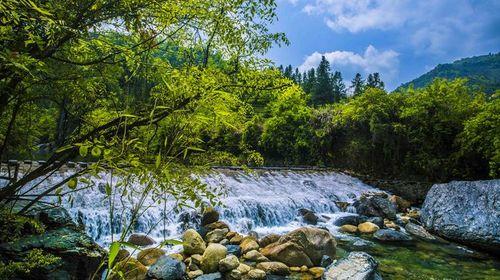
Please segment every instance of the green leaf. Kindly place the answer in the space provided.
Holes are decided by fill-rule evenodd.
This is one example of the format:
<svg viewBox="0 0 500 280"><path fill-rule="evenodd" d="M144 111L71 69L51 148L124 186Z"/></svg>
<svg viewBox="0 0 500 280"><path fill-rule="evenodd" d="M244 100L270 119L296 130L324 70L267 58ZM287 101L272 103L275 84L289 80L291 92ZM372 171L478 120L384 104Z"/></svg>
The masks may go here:
<svg viewBox="0 0 500 280"><path fill-rule="evenodd" d="M77 186L77 180L78 179L74 178L70 180L69 180L67 184L70 189L75 189Z"/></svg>
<svg viewBox="0 0 500 280"><path fill-rule="evenodd" d="M111 195L112 191L111 185L110 184L106 184L105 187L105 191L108 196Z"/></svg>
<svg viewBox="0 0 500 280"><path fill-rule="evenodd" d="M87 156L88 152L88 146L86 146L82 145L81 147L80 145L79 152L80 156L85 157Z"/></svg>
<svg viewBox="0 0 500 280"><path fill-rule="evenodd" d="M169 239L165 240L160 243L160 247L162 247L166 245L181 245L185 244L181 241L173 239Z"/></svg>
<svg viewBox="0 0 500 280"><path fill-rule="evenodd" d="M161 155L162 154L158 153L155 160L155 167L158 168L159 168L159 167L161 163Z"/></svg>
<svg viewBox="0 0 500 280"><path fill-rule="evenodd" d="M95 146L94 146L91 151L92 156L95 157L99 157L101 154L101 149L99 147Z"/></svg>
<svg viewBox="0 0 500 280"><path fill-rule="evenodd" d="M111 268L113 264L116 257L117 256L120 249L120 242L112 242L110 246L108 258L108 268Z"/></svg>

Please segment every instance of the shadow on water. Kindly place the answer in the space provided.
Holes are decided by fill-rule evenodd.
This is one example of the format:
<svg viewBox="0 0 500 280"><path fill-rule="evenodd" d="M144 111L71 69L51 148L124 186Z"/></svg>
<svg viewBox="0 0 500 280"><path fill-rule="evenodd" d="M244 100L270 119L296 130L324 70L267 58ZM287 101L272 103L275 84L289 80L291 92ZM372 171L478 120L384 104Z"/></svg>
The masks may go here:
<svg viewBox="0 0 500 280"><path fill-rule="evenodd" d="M414 240L408 243L395 243L381 242L371 239L372 242L363 246L354 246L352 241L339 241L338 257L341 257L352 251L365 251L377 259L379 263L379 269L380 273L384 279L406 279L404 280L422 279L500 279L500 260L490 255L485 254L451 243L429 242L421 240Z"/></svg>

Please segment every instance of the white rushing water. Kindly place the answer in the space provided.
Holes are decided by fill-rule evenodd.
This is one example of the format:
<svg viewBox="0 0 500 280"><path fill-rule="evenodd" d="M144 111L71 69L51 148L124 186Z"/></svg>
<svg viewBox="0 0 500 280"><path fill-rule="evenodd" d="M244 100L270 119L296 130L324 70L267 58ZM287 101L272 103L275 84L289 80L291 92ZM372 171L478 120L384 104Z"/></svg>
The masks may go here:
<svg viewBox="0 0 500 280"><path fill-rule="evenodd" d="M200 180L212 188L224 188L227 193L221 200L224 206L218 207L222 220L228 223L232 230L244 233L255 231L261 234L286 232L304 224L298 216L298 209L305 208L312 210L325 218L321 225L330 228L335 217L347 214L339 209L335 202L352 202L364 192L378 190L361 182L360 180L344 174L331 171L293 171L259 170L250 174L239 170L217 169L207 175L200 176ZM91 178L95 186L72 194L72 199L63 199L62 204L76 221L83 223L88 234L101 245L107 245L111 239L111 233L119 233L122 229L123 221L130 218L132 205L137 204L138 197L131 196L130 200L121 198L118 194L114 199L114 214L110 216L109 207L110 200L105 194L102 185L110 180L109 175L104 175L99 178ZM139 216L133 231L146 233L159 240L166 238L176 238L188 227L194 225L194 209L185 209L176 214L172 210L175 206L174 202L159 205L149 197L145 203L148 207ZM57 182L69 174L62 172L51 177L49 181ZM348 207L346 212L353 212L352 207Z"/></svg>

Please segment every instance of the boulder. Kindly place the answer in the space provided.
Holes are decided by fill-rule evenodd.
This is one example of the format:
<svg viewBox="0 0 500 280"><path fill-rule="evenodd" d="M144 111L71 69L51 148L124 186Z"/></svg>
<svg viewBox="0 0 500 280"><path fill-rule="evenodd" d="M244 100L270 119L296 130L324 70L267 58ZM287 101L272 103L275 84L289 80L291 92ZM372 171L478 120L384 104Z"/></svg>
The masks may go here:
<svg viewBox="0 0 500 280"><path fill-rule="evenodd" d="M408 201L399 196L395 195L392 195L389 199L393 204L396 208L398 212L404 212L411 207L411 203Z"/></svg>
<svg viewBox="0 0 500 280"><path fill-rule="evenodd" d="M190 279L194 279L202 275L203 275L203 271L198 269L198 270L189 271L187 274Z"/></svg>
<svg viewBox="0 0 500 280"><path fill-rule="evenodd" d="M124 279L141 280L145 280L148 270L144 265L137 260L133 258L129 258L119 262L114 266L113 271L109 276L109 280L119 280L123 278L119 275L122 274Z"/></svg>
<svg viewBox="0 0 500 280"><path fill-rule="evenodd" d="M198 232L193 229L187 229L189 230L185 231L182 237L183 245L183 251L186 255L201 254L205 251L206 247L205 243L203 239Z"/></svg>
<svg viewBox="0 0 500 280"><path fill-rule="evenodd" d="M344 279L367 280L375 280L382 279L378 273L377 269L378 265L377 261L372 257L368 254L364 252L351 252L347 257L329 266L324 273L322 279L325 280L339 280Z"/></svg>
<svg viewBox="0 0 500 280"><path fill-rule="evenodd" d="M226 280L238 280L242 278L242 275L240 271L235 269L233 270L228 273L226 273Z"/></svg>
<svg viewBox="0 0 500 280"><path fill-rule="evenodd" d="M157 248L150 248L140 251L137 255L137 260L146 266L149 266L157 262L158 259L164 255L165 255L165 251L161 249Z"/></svg>
<svg viewBox="0 0 500 280"><path fill-rule="evenodd" d="M229 243L234 245L238 245L242 242L244 237L241 235L237 233L229 240Z"/></svg>
<svg viewBox="0 0 500 280"><path fill-rule="evenodd" d="M118 252L116 257L115 258L115 262L117 262L125 259L129 257L130 256L130 252L128 250L124 249L120 249Z"/></svg>
<svg viewBox="0 0 500 280"><path fill-rule="evenodd" d="M219 261L219 271L222 272L227 272L237 268L239 265L239 261L237 257L233 255L229 255Z"/></svg>
<svg viewBox="0 0 500 280"><path fill-rule="evenodd" d="M419 225L409 222L405 225L405 230L409 233L422 239L428 240L431 241L437 241L438 239L427 231L425 228Z"/></svg>
<svg viewBox="0 0 500 280"><path fill-rule="evenodd" d="M313 267L309 269L309 273L313 276L314 279L318 279L321 278L325 271L325 268L321 267Z"/></svg>
<svg viewBox="0 0 500 280"><path fill-rule="evenodd" d="M25 235L11 242L0 244L0 255L3 260L22 261L24 256L30 251L34 249L39 249L61 258L57 266L52 267L38 275L39 279L54 279L58 277L52 275L78 275L86 279L91 277L98 268L102 260L106 255L105 251L80 229L74 226L59 227L61 228L46 230L43 234L29 235Z"/></svg>
<svg viewBox="0 0 500 280"><path fill-rule="evenodd" d="M135 234L131 234L128 239L128 242L134 245L141 246L147 246L155 244L155 240L150 237L144 234L134 233Z"/></svg>
<svg viewBox="0 0 500 280"><path fill-rule="evenodd" d="M227 253L229 254L236 255L238 257L242 256L241 255L241 249L239 245L225 245L227 249Z"/></svg>
<svg viewBox="0 0 500 280"><path fill-rule="evenodd" d="M250 251L254 250L258 250L260 247L256 240L252 237L245 237L240 244L241 252L244 254Z"/></svg>
<svg viewBox="0 0 500 280"><path fill-rule="evenodd" d="M219 244L213 243L206 248L206 249L203 254L203 256L201 262L201 269L205 273L209 273L216 272L218 269L219 265L219 261L225 258L227 254L227 250L225 246Z"/></svg>
<svg viewBox="0 0 500 280"><path fill-rule="evenodd" d="M375 233L375 232L379 230L379 226L376 225L376 224L369 222L365 222L358 225L358 229L360 233L369 234Z"/></svg>
<svg viewBox="0 0 500 280"><path fill-rule="evenodd" d="M307 227L303 227L288 233L284 235L279 239L278 243L283 244L289 242L294 243L301 247L303 251L309 258L314 265L320 265L321 260L323 255L334 257L336 252L336 242L334 238L327 230L316 228Z"/></svg>
<svg viewBox="0 0 500 280"><path fill-rule="evenodd" d="M242 257L246 260L254 262L262 262L269 261L269 259L263 255L263 254L256 250L253 250L248 252Z"/></svg>
<svg viewBox="0 0 500 280"><path fill-rule="evenodd" d="M359 218L360 223L369 222L370 222L380 227L378 228L383 228L384 226L384 219L381 217L374 217L360 216L360 220Z"/></svg>
<svg viewBox="0 0 500 280"><path fill-rule="evenodd" d="M282 235L274 234L269 234L260 239L258 242L260 246L261 247L263 248L270 244L278 241L281 236Z"/></svg>
<svg viewBox="0 0 500 280"><path fill-rule="evenodd" d="M347 225L345 224L353 225L357 226L359 223L359 216L357 215L353 215L347 215L339 217L334 221L334 225L338 226Z"/></svg>
<svg viewBox="0 0 500 280"><path fill-rule="evenodd" d="M227 232L229 232L229 227L226 222L221 221L218 221L214 222L203 226L208 230L206 231L211 231L217 229L227 229Z"/></svg>
<svg viewBox="0 0 500 280"><path fill-rule="evenodd" d="M277 242L269 245L261 250L262 254L271 260L278 261L282 262L289 266L300 266L304 265L309 266L313 266L313 263L309 257L304 251L304 248L290 241L283 243Z"/></svg>
<svg viewBox="0 0 500 280"><path fill-rule="evenodd" d="M257 264L256 268L265 271L267 275L268 274L278 275L285 276L290 274L290 271L287 265L283 263L279 262L262 262Z"/></svg>
<svg viewBox="0 0 500 280"><path fill-rule="evenodd" d="M344 225L340 227L340 231L345 233L349 233L353 234L357 233L358 229L358 227L353 225Z"/></svg>
<svg viewBox="0 0 500 280"><path fill-rule="evenodd" d="M236 270L240 271L240 272L242 275L246 274L253 268L248 265L243 263L240 263L240 264Z"/></svg>
<svg viewBox="0 0 500 280"><path fill-rule="evenodd" d="M247 274L248 279L255 280L265 279L266 277L266 272L262 270L258 269L251 269Z"/></svg>
<svg viewBox="0 0 500 280"><path fill-rule="evenodd" d="M183 279L186 270L186 266L183 262L169 256L162 256L150 267L147 273L148 277L160 280L178 280Z"/></svg>
<svg viewBox="0 0 500 280"><path fill-rule="evenodd" d="M421 221L426 229L443 237L465 244L483 249L500 255L500 230L500 179L495 180L481 181L456 181L445 184L437 184L433 186L427 195L421 210Z"/></svg>
<svg viewBox="0 0 500 280"><path fill-rule="evenodd" d="M397 209L396 208L387 197L387 193L365 193L352 205L355 207L358 214L368 216L375 216L379 217L386 218L393 220L396 218Z"/></svg>
<svg viewBox="0 0 500 280"><path fill-rule="evenodd" d="M302 208L298 210L299 215L302 216L302 220L306 223L308 224L315 225L317 224L319 219L315 213L308 209Z"/></svg>
<svg viewBox="0 0 500 280"><path fill-rule="evenodd" d="M389 229L381 229L377 231L376 231L373 236L374 238L380 241L393 242L398 242L411 241L412 239L410 236L405 233L402 232Z"/></svg>
<svg viewBox="0 0 500 280"><path fill-rule="evenodd" d="M209 224L217 222L219 219L219 214L215 209L211 207L207 207L203 212L201 220L201 226L205 226Z"/></svg>
<svg viewBox="0 0 500 280"><path fill-rule="evenodd" d="M228 229L226 228L222 229L215 229L207 233L205 239L207 243L218 243L224 239L226 234L228 233Z"/></svg>

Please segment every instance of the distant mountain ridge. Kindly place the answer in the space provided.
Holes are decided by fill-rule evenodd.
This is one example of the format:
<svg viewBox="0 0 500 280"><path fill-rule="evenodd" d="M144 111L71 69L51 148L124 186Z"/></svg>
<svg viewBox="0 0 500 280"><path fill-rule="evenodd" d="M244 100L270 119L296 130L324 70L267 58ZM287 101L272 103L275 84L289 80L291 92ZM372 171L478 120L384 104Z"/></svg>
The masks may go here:
<svg viewBox="0 0 500 280"><path fill-rule="evenodd" d="M448 79L463 78L467 78L470 86L475 89L481 90L487 93L491 93L500 88L500 53L497 53L460 59L451 63L437 65L434 69L411 81L400 86L397 90L412 85L416 88L424 87L431 83L436 78L444 78Z"/></svg>

